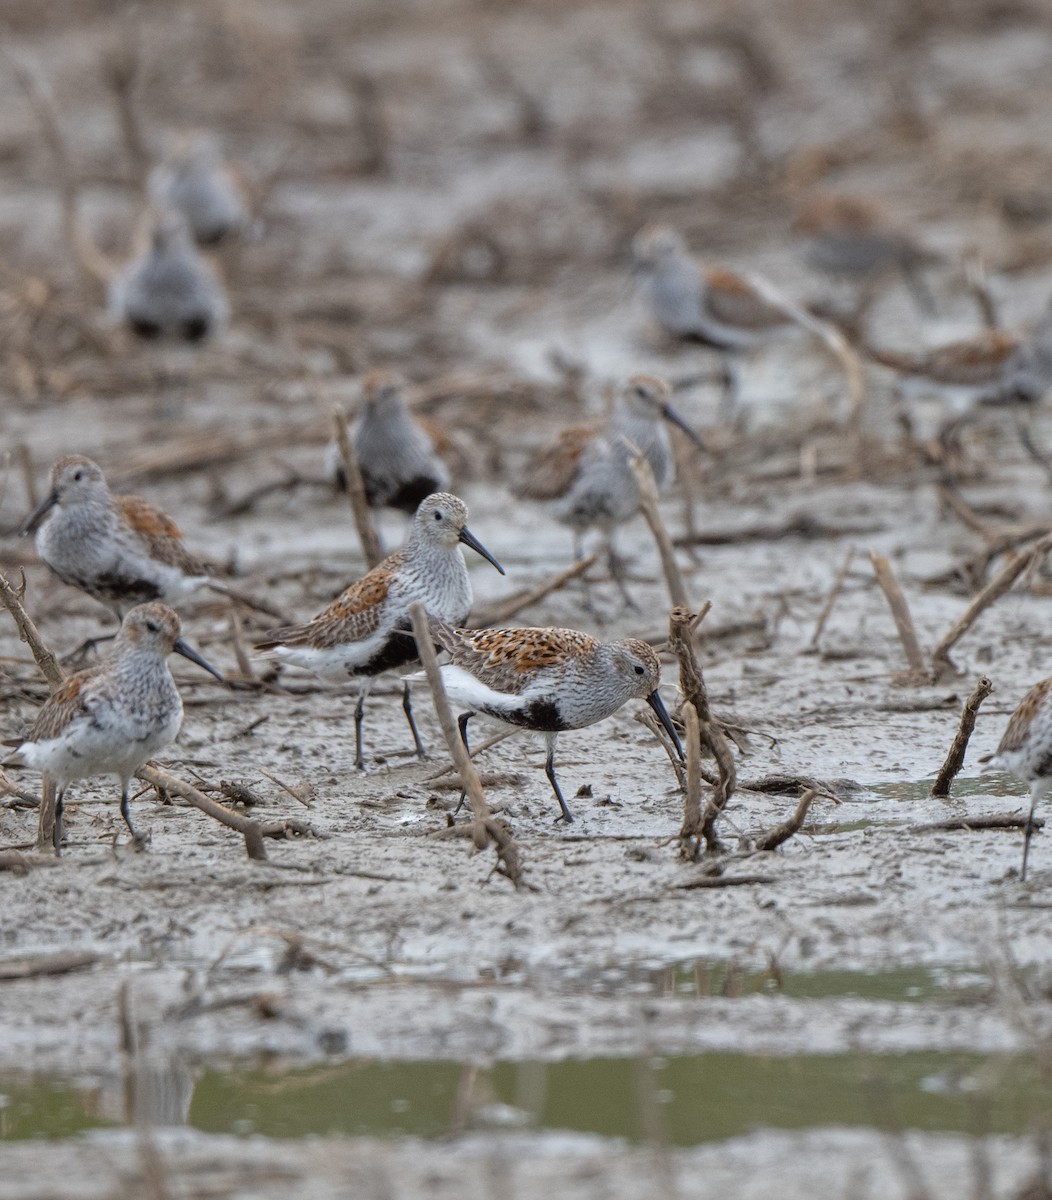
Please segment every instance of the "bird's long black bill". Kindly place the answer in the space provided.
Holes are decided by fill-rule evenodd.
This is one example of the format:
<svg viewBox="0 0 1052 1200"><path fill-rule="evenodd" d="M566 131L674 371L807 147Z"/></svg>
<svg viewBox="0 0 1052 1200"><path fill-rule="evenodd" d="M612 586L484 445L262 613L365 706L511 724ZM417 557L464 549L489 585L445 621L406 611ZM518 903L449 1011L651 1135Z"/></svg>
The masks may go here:
<svg viewBox="0 0 1052 1200"><path fill-rule="evenodd" d="M220 682L225 682L221 673L210 664L181 638L177 638L173 644L173 651L183 657L198 665L212 675Z"/></svg>
<svg viewBox="0 0 1052 1200"><path fill-rule="evenodd" d="M468 546L492 564L501 575L506 575L505 570L497 560L465 526L460 530L459 541Z"/></svg>
<svg viewBox="0 0 1052 1200"><path fill-rule="evenodd" d="M686 761L683 749L675 729L658 691L656 690L646 697L646 701L655 713L671 740L681 761Z"/></svg>
<svg viewBox="0 0 1052 1200"><path fill-rule="evenodd" d="M682 430L699 449L706 451L707 447L702 439L683 417L668 404L664 404L661 409L662 417Z"/></svg>
<svg viewBox="0 0 1052 1200"><path fill-rule="evenodd" d="M43 518L58 501L58 492L53 490L48 494L26 518L18 529L18 536L25 536L33 532Z"/></svg>

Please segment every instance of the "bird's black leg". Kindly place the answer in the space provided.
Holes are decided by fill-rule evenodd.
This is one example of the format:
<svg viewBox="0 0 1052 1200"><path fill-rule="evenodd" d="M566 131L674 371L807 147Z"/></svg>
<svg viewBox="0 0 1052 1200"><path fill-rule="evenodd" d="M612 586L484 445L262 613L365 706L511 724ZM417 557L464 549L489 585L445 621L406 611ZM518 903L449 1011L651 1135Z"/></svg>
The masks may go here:
<svg viewBox="0 0 1052 1200"><path fill-rule="evenodd" d="M426 748L422 742L416 726L412 711L410 689L410 685L407 679L404 684L403 702L402 706L414 740L416 754L420 760L426 760L428 756Z"/></svg>
<svg viewBox="0 0 1052 1200"><path fill-rule="evenodd" d="M612 535L607 547L607 557L608 567L611 577L616 584L621 595L625 611L640 612L639 607L628 590L626 580L628 572L627 562L615 551Z"/></svg>
<svg viewBox="0 0 1052 1200"><path fill-rule="evenodd" d="M1025 881L1029 848L1033 832L1033 820L1039 793L1037 788L1031 787L1031 802L1024 833L1024 846L1020 876L1021 883Z"/></svg>
<svg viewBox="0 0 1052 1200"><path fill-rule="evenodd" d="M121 814L130 833L133 841L136 845L142 845L142 840L140 836L136 831L131 820L129 802L129 781L123 781L120 808Z"/></svg>
<svg viewBox="0 0 1052 1200"><path fill-rule="evenodd" d="M550 741L545 764L545 772L552 787L561 809L561 819L567 823L572 823L574 819L567 806L556 778L554 767L554 761L555 743Z"/></svg>
<svg viewBox="0 0 1052 1200"><path fill-rule="evenodd" d="M470 711L462 714L458 717L458 725L462 742L466 751L470 754L470 750L467 732L467 726L469 721L474 714ZM458 803L453 815L456 816L462 808L466 798L466 790L462 790Z"/></svg>
<svg viewBox="0 0 1052 1200"><path fill-rule="evenodd" d="M360 770L364 770L365 766L362 748L362 728L364 713L364 701L365 695L364 690L359 693L354 715L355 727L355 744L356 748L355 767Z"/></svg>
<svg viewBox="0 0 1052 1200"><path fill-rule="evenodd" d="M64 788L56 791L55 814L55 820L53 834L53 841L55 854L56 858L61 856L61 846L63 830L64 796Z"/></svg>

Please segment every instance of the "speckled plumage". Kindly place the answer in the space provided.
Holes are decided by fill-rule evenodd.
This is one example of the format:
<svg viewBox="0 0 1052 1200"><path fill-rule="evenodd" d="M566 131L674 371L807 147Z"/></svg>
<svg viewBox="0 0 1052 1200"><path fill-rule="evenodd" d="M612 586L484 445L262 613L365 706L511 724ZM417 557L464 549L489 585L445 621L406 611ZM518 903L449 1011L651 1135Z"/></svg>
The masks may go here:
<svg viewBox="0 0 1052 1200"><path fill-rule="evenodd" d="M199 342L214 334L228 319L229 309L224 288L215 272L196 250L182 216L169 216L158 224L145 253L128 264L111 284L110 307L114 319L124 323L144 339L166 338L176 341Z"/></svg>
<svg viewBox="0 0 1052 1200"><path fill-rule="evenodd" d="M545 733L547 743L546 771L561 810L562 820L573 821L554 774L554 754L559 731L588 727L610 716L631 699L644 699L654 709L678 747L678 742L659 695L660 667L655 651L646 643L632 638L606 643L577 630L554 628L508 628L471 631L432 621L432 632L451 658L440 670L450 700L467 711L460 719L462 735L471 714L480 713L511 725Z"/></svg>
<svg viewBox="0 0 1052 1200"><path fill-rule="evenodd" d="M619 391L605 430L578 426L568 427L527 462L514 492L518 497L547 503L554 518L574 531L579 557L581 537L591 528L598 528L606 538L613 574L619 579L612 541L616 528L639 512L639 489L629 463L636 447L649 463L659 491L668 486L674 475L674 460L664 421L670 421L685 430L698 446L701 441L669 403L669 385L653 376L639 375L630 377Z"/></svg>
<svg viewBox="0 0 1052 1200"><path fill-rule="evenodd" d="M101 774L116 774L122 788L121 811L130 831L135 836L128 810L128 783L137 769L175 739L182 723L183 705L166 660L173 650L217 673L182 642L178 616L164 604L154 602L134 607L125 618L110 654L99 666L79 672L65 681L45 703L10 763L29 766L47 774L56 784L59 802L56 821L55 848L60 849L63 793L72 782Z"/></svg>
<svg viewBox="0 0 1052 1200"><path fill-rule="evenodd" d="M1033 830L1033 818L1037 803L1052 792L1052 677L1035 684L1025 695L1011 716L997 749L988 761L991 766L1013 775L1030 786L1031 801L1026 828L1021 873L1021 879L1025 880L1028 852Z"/></svg>
<svg viewBox="0 0 1052 1200"><path fill-rule="evenodd" d="M362 474L368 504L373 508L393 507L413 514L422 500L432 493L446 491L450 483L450 474L438 451L434 434L426 425L413 417L406 403L402 381L394 372L378 370L366 375L362 385L362 405L348 433ZM346 487L338 448L333 443L327 453L327 467L339 486Z"/></svg>
<svg viewBox="0 0 1052 1200"><path fill-rule="evenodd" d="M98 465L86 457L71 454L56 461L51 470L49 495L25 521L21 531L25 534L36 528L36 547L40 558L62 581L79 588L114 610L119 616L134 604L154 599L172 601L205 583L215 571L214 565L188 551L177 526L170 517L140 496L112 494Z"/></svg>
<svg viewBox="0 0 1052 1200"><path fill-rule="evenodd" d="M903 353L872 347L864 348L868 358L895 372L897 391L902 395L932 395L943 398L960 412L979 402L996 403L1012 402L1038 403L1052 383L1052 348L1049 325L1041 324L1028 337L1005 330L987 329L919 353Z"/></svg>
<svg viewBox="0 0 1052 1200"><path fill-rule="evenodd" d="M472 587L459 543L467 544L502 569L466 528L467 510L462 501L447 493L434 493L419 504L405 545L345 590L338 598L305 624L277 629L255 647L269 656L312 671L321 678L334 681L355 677L363 679L356 710L356 765L362 767L361 726L364 701L373 676L416 659L416 651L407 610L412 601L420 601L430 616L456 623L466 620L472 604ZM418 751L423 752L408 708L408 691L404 702Z"/></svg>

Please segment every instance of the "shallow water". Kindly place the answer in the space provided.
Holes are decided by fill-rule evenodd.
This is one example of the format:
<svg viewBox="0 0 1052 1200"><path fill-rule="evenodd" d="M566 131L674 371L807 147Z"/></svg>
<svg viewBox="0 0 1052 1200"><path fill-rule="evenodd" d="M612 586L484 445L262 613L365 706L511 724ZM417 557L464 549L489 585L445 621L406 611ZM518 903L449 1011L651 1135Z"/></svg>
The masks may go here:
<svg viewBox="0 0 1052 1200"><path fill-rule="evenodd" d="M637 1142L656 1137L682 1147L739 1136L761 1127L796 1130L834 1126L937 1132L1027 1133L1038 1116L1052 1112L1052 1093L1031 1062L1021 1058L923 1052L889 1056L868 1054L764 1056L731 1053L639 1059L599 1058L551 1063L533 1061L482 1066L443 1061L387 1062L352 1060L307 1068L272 1066L198 1072L189 1091L178 1082L191 1080L190 1072L152 1073L153 1087L166 1098L151 1114L161 1125L184 1124L204 1132L291 1138L331 1134L440 1138L470 1128L524 1128L583 1132ZM124 1123L107 1088L51 1078L1 1077L0 1139L59 1138ZM184 1093L184 1112L171 1110L171 1097Z"/></svg>

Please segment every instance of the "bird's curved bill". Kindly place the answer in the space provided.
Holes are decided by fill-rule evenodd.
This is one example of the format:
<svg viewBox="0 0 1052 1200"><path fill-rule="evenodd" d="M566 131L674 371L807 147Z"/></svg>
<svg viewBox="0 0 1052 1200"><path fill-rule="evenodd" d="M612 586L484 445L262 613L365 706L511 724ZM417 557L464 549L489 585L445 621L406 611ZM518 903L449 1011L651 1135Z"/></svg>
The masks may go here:
<svg viewBox="0 0 1052 1200"><path fill-rule="evenodd" d="M686 761L683 749L675 729L658 691L656 689L645 698L647 703L655 713L671 740L681 761Z"/></svg>
<svg viewBox="0 0 1052 1200"><path fill-rule="evenodd" d="M221 682L225 682L221 673L212 666L180 637L173 644L173 651L183 657L197 664Z"/></svg>
<svg viewBox="0 0 1052 1200"><path fill-rule="evenodd" d="M465 526L460 530L459 541L468 546L492 564L502 576L506 574L505 570L497 560Z"/></svg>
<svg viewBox="0 0 1052 1200"><path fill-rule="evenodd" d="M34 531L42 519L58 501L58 491L52 490L25 519L17 531L19 537L25 536Z"/></svg>
<svg viewBox="0 0 1052 1200"><path fill-rule="evenodd" d="M707 450L705 443L684 418L667 403L662 405L661 410L663 418L683 431L697 447L703 450Z"/></svg>

